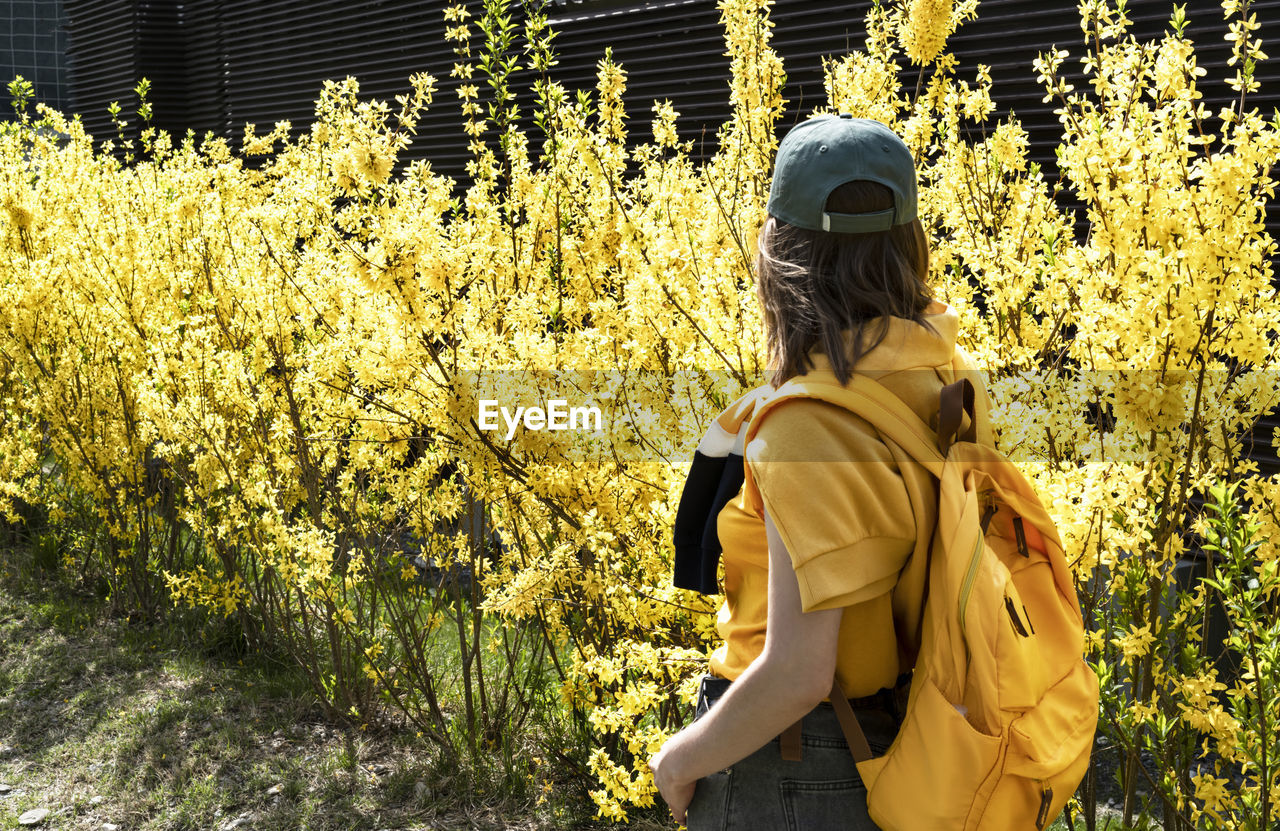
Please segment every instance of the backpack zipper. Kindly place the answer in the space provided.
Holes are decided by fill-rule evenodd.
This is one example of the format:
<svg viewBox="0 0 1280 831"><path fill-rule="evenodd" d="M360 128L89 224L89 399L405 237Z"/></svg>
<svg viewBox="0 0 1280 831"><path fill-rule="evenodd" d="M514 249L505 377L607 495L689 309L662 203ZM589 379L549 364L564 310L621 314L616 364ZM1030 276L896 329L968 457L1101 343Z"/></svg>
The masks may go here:
<svg viewBox="0 0 1280 831"><path fill-rule="evenodd" d="M976 578L985 540L983 536L979 534L962 587L960 598L960 609L959 613L961 629L964 633L968 601Z"/></svg>
<svg viewBox="0 0 1280 831"><path fill-rule="evenodd" d="M1030 558L1030 553L1022 517L1016 515L1013 519L1013 528L1018 552L1025 558Z"/></svg>
<svg viewBox="0 0 1280 831"><path fill-rule="evenodd" d="M988 533L989 526L992 519L997 511L995 500L989 497L980 519L980 524L982 532L984 536Z"/></svg>
<svg viewBox="0 0 1280 831"><path fill-rule="evenodd" d="M1036 820L1036 827L1037 831L1043 831L1046 827L1050 819L1049 814L1053 799L1053 789L1047 780L1040 780L1042 791L1040 808Z"/></svg>
<svg viewBox="0 0 1280 831"><path fill-rule="evenodd" d="M1020 617L1016 607L1012 598L1006 595L1004 599L1006 608L1015 632L1020 636L1024 638L1029 637L1030 634Z"/></svg>

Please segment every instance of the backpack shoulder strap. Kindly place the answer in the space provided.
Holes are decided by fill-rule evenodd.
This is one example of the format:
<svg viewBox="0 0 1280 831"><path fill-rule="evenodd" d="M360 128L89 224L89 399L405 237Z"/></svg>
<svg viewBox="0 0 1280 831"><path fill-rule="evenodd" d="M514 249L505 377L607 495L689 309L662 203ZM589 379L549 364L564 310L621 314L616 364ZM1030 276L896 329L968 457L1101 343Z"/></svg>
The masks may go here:
<svg viewBox="0 0 1280 831"><path fill-rule="evenodd" d="M945 456L939 445L939 438L929 426L897 396L873 379L854 373L844 387L834 383L800 376L787 381L762 403L753 414L745 438L748 443L755 435L769 410L787 400L798 398L814 398L842 407L865 419L883 436L898 446L937 477L941 478ZM949 397L960 405L973 400L972 385L966 380L950 386L965 385L969 392L961 391ZM958 428L960 418L945 414L940 420L944 430L949 427L953 434ZM943 395L943 404L947 405L948 395Z"/></svg>
<svg viewBox="0 0 1280 831"><path fill-rule="evenodd" d="M802 376L789 380L757 406L747 427L744 441L749 442L755 435L769 410L782 402L798 398L818 399L846 409L866 420L886 439L893 442L941 481L946 465L946 457L953 440L974 441L974 389L970 381L962 380L943 388L940 398L939 430L936 434L906 403L881 384L866 376L853 374L845 385ZM833 685L830 697L855 763L871 759L871 751L856 716L850 707L837 678L833 678ZM922 566L925 574L923 592L928 595L929 574L935 564L931 545ZM791 734L791 745L798 745L799 722L784 735ZM922 631L926 605L922 601L920 610L921 620L915 631ZM967 429L962 430L963 418L967 412L969 419Z"/></svg>

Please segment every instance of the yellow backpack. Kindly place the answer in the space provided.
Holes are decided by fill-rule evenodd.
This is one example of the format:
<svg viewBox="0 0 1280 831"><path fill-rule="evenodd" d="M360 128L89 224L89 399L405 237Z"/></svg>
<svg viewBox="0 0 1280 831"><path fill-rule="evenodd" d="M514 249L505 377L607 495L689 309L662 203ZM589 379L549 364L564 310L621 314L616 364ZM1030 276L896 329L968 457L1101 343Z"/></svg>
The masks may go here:
<svg viewBox="0 0 1280 831"><path fill-rule="evenodd" d="M748 440L767 410L786 399L812 397L846 408L871 423L884 439L895 444L939 479L938 520L930 550L920 646L902 725L886 755L874 758L837 682L831 696L868 793L869 816L885 831L972 831L976 829L1044 829L1058 816L1085 774L1096 728L1099 695L1096 675L1083 659L1083 623L1073 583L1054 524L1025 478L1007 457L974 441L974 389L967 379L943 389L937 435L896 395L870 378L855 374L845 387L800 376L782 385L753 417Z"/></svg>

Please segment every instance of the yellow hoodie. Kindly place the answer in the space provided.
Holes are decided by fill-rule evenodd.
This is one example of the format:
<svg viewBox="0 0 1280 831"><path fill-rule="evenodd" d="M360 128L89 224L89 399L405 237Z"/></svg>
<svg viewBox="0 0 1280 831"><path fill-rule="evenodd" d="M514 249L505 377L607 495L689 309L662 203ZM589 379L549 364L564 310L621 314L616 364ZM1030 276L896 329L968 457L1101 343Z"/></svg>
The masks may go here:
<svg viewBox="0 0 1280 831"><path fill-rule="evenodd" d="M936 516L914 516L909 493L917 493L916 505L936 505L936 480L896 446L883 440L867 421L842 408L815 399L795 399L774 407L745 451L746 480L741 491L718 515L717 530L723 550L725 601L718 616L718 631L725 641L710 659L712 673L735 680L763 650L767 618L768 553L763 518L765 507L778 528L795 566L804 611L843 607L836 676L848 697L863 697L894 684L899 675L914 666L926 556ZM891 318L885 340L861 357L854 371L872 378L898 396L930 426L936 428L939 391L962 371L970 376L977 391L978 442L992 446L987 393L968 355L956 345L959 317L953 308L935 301L924 314L932 329L904 319ZM828 357L816 349L810 353L815 373L832 375ZM878 322L871 322L866 331L877 332Z"/></svg>

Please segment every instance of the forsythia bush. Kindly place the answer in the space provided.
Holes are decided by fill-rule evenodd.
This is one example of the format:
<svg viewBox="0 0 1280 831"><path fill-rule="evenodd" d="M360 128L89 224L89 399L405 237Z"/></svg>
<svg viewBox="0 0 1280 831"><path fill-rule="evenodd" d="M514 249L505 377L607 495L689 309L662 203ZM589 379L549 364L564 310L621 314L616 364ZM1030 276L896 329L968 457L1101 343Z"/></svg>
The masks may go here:
<svg viewBox="0 0 1280 831"><path fill-rule="evenodd" d="M516 17L503 0L448 9L472 181L464 193L424 163L397 165L436 82L418 75L397 107L360 99L354 79L325 85L309 132L246 127L243 149L145 130L140 142L94 144L77 121L25 104L30 88L14 82L20 120L0 134L0 399L0 507L42 505L64 545L65 568L105 587L116 607L158 612L167 601L210 609L294 658L333 712L372 722L390 706L450 753L493 744L547 676L597 737L589 762L601 814L619 819L654 800L646 760L681 722L714 635L712 602L670 587L672 517L692 447L720 405L763 379L762 333L753 284L754 236L763 219L785 74L770 45L769 0L721 0L734 110L712 159L699 163L679 140L670 103L654 103L650 141L637 140L621 104L626 70L605 57L594 96L571 96L553 81L552 33L535 7ZM917 158L935 293L961 310L964 336L991 376L1001 446L1028 469L1059 522L1092 629L1089 648L1104 684L1103 736L1119 751L1127 822L1158 816L1167 827L1268 828L1280 799L1280 676L1275 649L1280 484L1256 476L1241 447L1256 419L1275 408L1280 328L1264 212L1280 147L1280 127L1247 106L1260 51L1247 1L1222 3L1232 31L1235 105L1208 113L1181 9L1159 43L1133 41L1122 4L1082 0L1087 90L1065 80L1066 53L1044 54L1035 67L1063 122L1057 185L1028 159L1027 136L1015 119L989 123L995 107L986 68L958 68L944 41L977 11L977 0L915 1L872 7L865 50L828 60L825 108L884 120L903 135ZM599 411L599 431L491 430L486 401L512 408L557 400ZM532 75L538 134L520 131L515 55ZM1223 566L1179 593L1175 568L1193 546ZM1229 619L1228 661L1210 661L1205 627L1212 608ZM450 638L462 669L444 670L434 650ZM1088 808L1097 790L1093 771L1081 793ZM919 85L900 83L904 66L918 70Z"/></svg>

